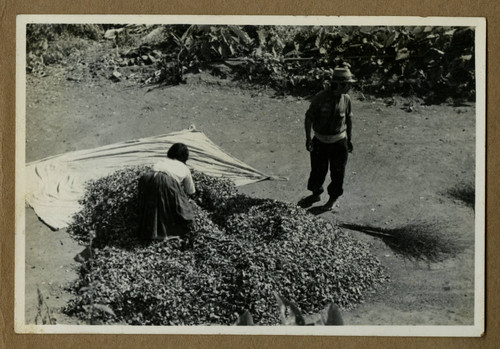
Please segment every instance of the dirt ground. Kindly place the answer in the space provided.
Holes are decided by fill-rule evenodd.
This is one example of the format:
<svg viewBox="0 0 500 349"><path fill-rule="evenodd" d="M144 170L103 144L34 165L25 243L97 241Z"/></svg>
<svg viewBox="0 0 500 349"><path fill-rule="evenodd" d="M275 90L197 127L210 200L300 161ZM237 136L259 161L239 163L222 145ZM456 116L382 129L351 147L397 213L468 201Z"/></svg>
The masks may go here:
<svg viewBox="0 0 500 349"><path fill-rule="evenodd" d="M394 253L382 240L351 230L353 237L369 242L373 252L386 268L392 280L366 296L366 302L343 314L346 325L472 325L474 317L474 209L449 195L448 190L462 183L475 183L475 105L456 107L446 105L432 106L415 105L409 112L404 99L384 100L354 94L353 149L348 162L343 196L338 200L334 211L321 214L323 218L336 222L392 228L415 222L440 223L439 233L453 236L466 242L468 247L455 257L438 263L413 262ZM51 68L45 77L28 76L26 106L26 162L70 151L96 147L117 142L181 130L192 124L230 154L256 168L271 175L288 177L287 181L270 180L240 187L241 192L258 197L267 197L294 203L307 194L306 183L309 171L309 156L305 148L303 117L309 104L308 100L289 96L277 97L269 90L245 89L232 82L202 73L189 76L186 84L161 88L142 87L126 79L115 83L103 76L83 81L68 80L67 71L62 68ZM66 317L60 310L71 296L63 288L77 277L74 256L84 249L70 238L65 229L52 231L40 221L30 207L26 207L26 255L25 314L27 323L34 323L38 308L37 287L53 311L58 323L76 324L79 320Z"/></svg>

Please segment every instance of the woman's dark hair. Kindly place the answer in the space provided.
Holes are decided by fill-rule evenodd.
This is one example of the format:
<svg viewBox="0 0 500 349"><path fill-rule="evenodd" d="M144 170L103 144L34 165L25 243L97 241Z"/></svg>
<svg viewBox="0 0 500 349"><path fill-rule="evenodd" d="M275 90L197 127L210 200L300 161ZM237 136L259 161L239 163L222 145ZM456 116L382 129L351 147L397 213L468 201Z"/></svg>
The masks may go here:
<svg viewBox="0 0 500 349"><path fill-rule="evenodd" d="M189 156L189 152L188 148L185 144L181 143L174 143L170 148L167 153L167 157L169 158L178 160L184 163L188 160Z"/></svg>

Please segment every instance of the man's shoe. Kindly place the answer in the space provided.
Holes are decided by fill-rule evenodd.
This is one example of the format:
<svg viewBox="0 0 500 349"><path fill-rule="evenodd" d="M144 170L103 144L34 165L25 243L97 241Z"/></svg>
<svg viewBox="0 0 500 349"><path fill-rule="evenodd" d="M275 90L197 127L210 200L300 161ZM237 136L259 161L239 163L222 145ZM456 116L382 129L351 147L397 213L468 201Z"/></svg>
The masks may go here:
<svg viewBox="0 0 500 349"><path fill-rule="evenodd" d="M329 211L333 209L334 203L335 203L337 198L334 198L330 197L328 201L322 206L325 211Z"/></svg>
<svg viewBox="0 0 500 349"><path fill-rule="evenodd" d="M317 195L313 194L301 199L298 203L298 205L303 208L305 208L309 207L314 203L320 201L321 199L320 195Z"/></svg>
<svg viewBox="0 0 500 349"><path fill-rule="evenodd" d="M317 190L313 191L312 192L312 196L320 196L324 191L324 190L322 187Z"/></svg>

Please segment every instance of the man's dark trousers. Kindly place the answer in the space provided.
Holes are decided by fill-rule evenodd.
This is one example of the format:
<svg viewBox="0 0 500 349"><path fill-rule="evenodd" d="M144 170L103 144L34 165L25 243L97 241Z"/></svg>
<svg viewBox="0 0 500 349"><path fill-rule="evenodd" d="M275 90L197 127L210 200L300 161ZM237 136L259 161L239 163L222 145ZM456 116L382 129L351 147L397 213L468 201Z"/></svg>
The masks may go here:
<svg viewBox="0 0 500 349"><path fill-rule="evenodd" d="M307 189L313 192L313 194L321 194L323 191L323 186L329 167L330 169L331 183L327 189L328 193L332 199L336 199L343 194L343 184L348 154L347 139L344 138L334 143L323 143L316 138L312 139L313 149L310 153L311 167L310 177L309 177Z"/></svg>

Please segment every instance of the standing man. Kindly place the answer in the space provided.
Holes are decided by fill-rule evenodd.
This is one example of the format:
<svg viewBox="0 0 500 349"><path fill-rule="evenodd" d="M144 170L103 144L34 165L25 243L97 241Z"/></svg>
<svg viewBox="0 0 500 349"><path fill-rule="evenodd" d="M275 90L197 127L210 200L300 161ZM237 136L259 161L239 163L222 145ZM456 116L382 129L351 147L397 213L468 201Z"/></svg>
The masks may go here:
<svg viewBox="0 0 500 349"><path fill-rule="evenodd" d="M342 68L335 68L330 87L320 92L313 98L310 106L306 113L305 119L306 149L310 152L311 170L307 186L307 188L313 193L299 202L300 207L308 207L321 200L321 195L324 191L323 186L328 170L330 168L331 184L326 188L330 197L322 209L331 210L335 202L343 193L343 184L346 164L348 157L348 152L352 152L353 148L351 135L352 127L352 115L351 100L348 94L351 84L355 81L347 65ZM311 129L315 135L311 139Z"/></svg>

